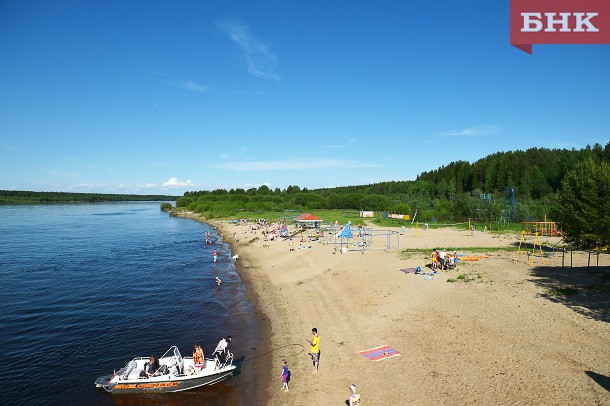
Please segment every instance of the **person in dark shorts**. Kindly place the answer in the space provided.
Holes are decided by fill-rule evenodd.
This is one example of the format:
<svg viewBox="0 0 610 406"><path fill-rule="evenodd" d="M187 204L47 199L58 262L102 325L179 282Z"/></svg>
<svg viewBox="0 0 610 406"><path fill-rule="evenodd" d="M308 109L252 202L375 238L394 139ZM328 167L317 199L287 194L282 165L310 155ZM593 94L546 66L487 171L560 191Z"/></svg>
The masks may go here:
<svg viewBox="0 0 610 406"><path fill-rule="evenodd" d="M313 327L312 330L313 337L312 340L307 340L310 345L310 350L309 355L311 356L314 368L312 374L317 373L319 364L320 356L320 337L317 331L317 328Z"/></svg>

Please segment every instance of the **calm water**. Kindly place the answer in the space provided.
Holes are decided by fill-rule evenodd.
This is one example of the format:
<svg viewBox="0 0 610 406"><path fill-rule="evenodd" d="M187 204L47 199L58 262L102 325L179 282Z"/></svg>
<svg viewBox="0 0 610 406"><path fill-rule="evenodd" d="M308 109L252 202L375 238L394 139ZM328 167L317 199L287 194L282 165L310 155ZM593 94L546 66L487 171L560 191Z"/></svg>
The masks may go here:
<svg viewBox="0 0 610 406"><path fill-rule="evenodd" d="M247 302L244 286L233 266L228 246L219 242L214 232L214 246L205 245L204 233L210 227L192 220L172 218L159 210L159 203L107 203L40 206L0 206L0 306L0 341L3 352L0 379L4 404L85 405L140 404L199 405L242 404L252 394L254 362L242 361L251 356L258 344L258 330L251 305ZM191 355L193 343L201 343L207 357L221 337L228 334L233 336L232 349L240 367L235 377L217 385L179 394L136 396L116 396L95 390L94 379L123 366L134 356L161 355L172 345L177 345L183 355ZM218 263L213 265L212 252L214 248L218 249ZM224 281L219 289L214 282L217 275Z"/></svg>

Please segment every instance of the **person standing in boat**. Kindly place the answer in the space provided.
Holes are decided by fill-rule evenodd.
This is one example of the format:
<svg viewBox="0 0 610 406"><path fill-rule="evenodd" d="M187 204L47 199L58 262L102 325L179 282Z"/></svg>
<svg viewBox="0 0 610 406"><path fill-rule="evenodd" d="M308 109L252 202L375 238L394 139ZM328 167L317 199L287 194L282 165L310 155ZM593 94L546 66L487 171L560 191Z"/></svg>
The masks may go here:
<svg viewBox="0 0 610 406"><path fill-rule="evenodd" d="M196 345L194 346L193 355L193 359L195 367L200 369L204 367L204 358L202 349L201 345Z"/></svg>
<svg viewBox="0 0 610 406"><path fill-rule="evenodd" d="M217 356L219 363L217 363L217 368L219 368L220 364L224 363L226 360L228 353L228 346L230 343L232 339L231 335L229 335L224 338L220 340L216 348L212 354L212 356L216 355L217 353Z"/></svg>

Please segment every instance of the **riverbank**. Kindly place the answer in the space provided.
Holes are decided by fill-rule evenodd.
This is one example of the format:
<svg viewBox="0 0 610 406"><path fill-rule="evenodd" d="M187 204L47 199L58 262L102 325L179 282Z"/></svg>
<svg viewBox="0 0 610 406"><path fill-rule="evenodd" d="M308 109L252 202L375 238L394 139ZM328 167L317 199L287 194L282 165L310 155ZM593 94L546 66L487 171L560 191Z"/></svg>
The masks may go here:
<svg viewBox="0 0 610 406"><path fill-rule="evenodd" d="M239 388L240 399L231 399L232 404L241 405L265 405L270 403L268 391L271 379L269 372L272 366L271 357L262 355L271 351L270 341L266 337L271 328L270 320L262 309L266 308L260 304L258 291L252 288L255 283L252 272L248 272L253 265L244 257L234 262L236 271L245 285L247 298L254 308L254 314L258 325L259 337L254 338L260 344L255 348L251 348L252 352L247 354L236 354L238 362L242 355L246 361L251 361L255 364L248 366L256 378L245 380L245 385ZM239 251L237 242L232 238L227 238L227 224L223 222L208 220L193 212L172 212L171 216L185 218L205 223L215 228L218 235L222 237L222 242L229 245L230 251L234 254ZM233 340L239 340L240 332L233 332Z"/></svg>
<svg viewBox="0 0 610 406"><path fill-rule="evenodd" d="M404 259L397 251L337 252L332 245L305 241L299 250L299 236L293 240L294 251L290 251L288 240L264 241L260 232L250 227L221 222L216 224L239 258L240 272L261 318L261 341L273 348L300 343L259 359L260 387L267 389L256 404L340 404L348 398L348 384L355 383L369 404L392 404L406 401L417 404L609 404L608 381L610 377L610 333L607 294L584 291L571 298L553 294L552 287L572 277L584 287L599 283L600 274L588 273L581 268L561 268L561 255L534 257L530 266L527 253L522 253L516 262L516 253L497 250L519 244L519 236L482 233L470 237L469 232L451 229L409 230L397 237L401 248L425 248L462 247L462 253L483 255L479 261L461 262L457 270L433 275L431 279L397 270L420 267L427 272L428 254L414 252ZM320 332L322 354L319 372L315 375L307 353L312 326ZM360 351L387 345L400 352L398 356L374 362L361 355ZM286 358L292 374L289 392L280 391L281 358ZM576 257L574 261L586 264L586 258Z"/></svg>

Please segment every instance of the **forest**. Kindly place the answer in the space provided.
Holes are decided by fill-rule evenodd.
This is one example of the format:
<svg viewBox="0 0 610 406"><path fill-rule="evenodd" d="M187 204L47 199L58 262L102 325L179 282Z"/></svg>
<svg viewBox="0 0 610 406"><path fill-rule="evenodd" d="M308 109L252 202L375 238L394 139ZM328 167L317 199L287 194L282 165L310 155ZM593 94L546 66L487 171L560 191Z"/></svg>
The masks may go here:
<svg viewBox="0 0 610 406"><path fill-rule="evenodd" d="M593 164L610 163L610 142L604 146L597 144L579 150L534 148L521 151L498 152L474 162L456 161L433 171L421 173L414 181L391 181L365 185L317 189L308 190L292 184L282 191L278 188L272 190L264 185L257 188L185 192L176 202L176 206L201 213L208 218L237 216L240 212L280 212L284 210L305 211L319 209L336 209L367 210L414 215L416 211L418 220L430 222L462 222L471 219L482 222L505 221L513 222L551 220L554 206L564 178L580 162L590 160Z"/></svg>
<svg viewBox="0 0 610 406"><path fill-rule="evenodd" d="M157 195L139 195L117 194L78 193L60 192L44 192L22 191L0 190L0 205L31 204L71 203L91 203L100 202L123 201L175 201L177 196Z"/></svg>

